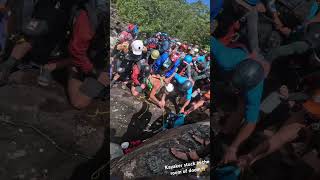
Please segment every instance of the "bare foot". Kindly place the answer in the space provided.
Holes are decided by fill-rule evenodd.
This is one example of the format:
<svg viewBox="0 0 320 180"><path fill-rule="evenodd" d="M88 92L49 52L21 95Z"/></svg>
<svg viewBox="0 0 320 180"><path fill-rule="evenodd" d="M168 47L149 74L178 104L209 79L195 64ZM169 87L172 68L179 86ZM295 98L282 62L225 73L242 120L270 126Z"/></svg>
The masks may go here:
<svg viewBox="0 0 320 180"><path fill-rule="evenodd" d="M191 160L195 161L199 160L199 156L197 155L196 151L194 151L188 152L189 155L191 159L188 158L187 153L182 152L177 150L178 149L173 148L169 149L171 150L171 152L176 158L187 161Z"/></svg>

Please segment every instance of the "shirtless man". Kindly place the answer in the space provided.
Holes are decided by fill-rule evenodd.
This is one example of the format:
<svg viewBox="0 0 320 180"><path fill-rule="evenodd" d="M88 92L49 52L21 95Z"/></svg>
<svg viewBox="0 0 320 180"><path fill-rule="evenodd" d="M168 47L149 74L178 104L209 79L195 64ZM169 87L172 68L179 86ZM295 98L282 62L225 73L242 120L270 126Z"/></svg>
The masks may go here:
<svg viewBox="0 0 320 180"><path fill-rule="evenodd" d="M173 86L170 82L173 77L176 73L173 73L170 77L166 78L165 77L158 74L159 75L150 75L148 78L147 83L147 87L150 92L149 96L149 100L150 100L162 109L165 107L165 100L167 93L173 91ZM162 95L160 100L155 96L159 93L161 93L162 93ZM160 91L164 86L166 87L166 91L164 92Z"/></svg>

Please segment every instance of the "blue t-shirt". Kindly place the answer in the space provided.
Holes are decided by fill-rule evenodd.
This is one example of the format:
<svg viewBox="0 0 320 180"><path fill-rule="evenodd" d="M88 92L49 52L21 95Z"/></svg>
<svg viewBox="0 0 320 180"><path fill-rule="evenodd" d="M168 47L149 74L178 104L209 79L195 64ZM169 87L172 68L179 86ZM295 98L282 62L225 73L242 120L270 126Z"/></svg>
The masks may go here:
<svg viewBox="0 0 320 180"><path fill-rule="evenodd" d="M153 66L153 69L155 73L159 73L160 70L163 65L163 63L169 58L169 54L170 53L166 52L162 54L155 62Z"/></svg>
<svg viewBox="0 0 320 180"><path fill-rule="evenodd" d="M178 84L181 85L186 81L189 80L189 79L178 74L175 74L174 77ZM186 94L186 98L187 100L191 100L192 96L192 90L193 89L192 87L190 88L185 92L182 92Z"/></svg>
<svg viewBox="0 0 320 180"><path fill-rule="evenodd" d="M243 50L239 48L229 48L225 46L219 41L216 38L212 37L211 42L211 51L213 55L215 60L219 66L221 68L225 71L228 71L233 70L236 65L248 57L248 53Z"/></svg>
<svg viewBox="0 0 320 180"><path fill-rule="evenodd" d="M247 52L239 48L229 48L225 46L216 39L217 38L212 37L211 40L211 51L219 67L220 68L225 71L229 71L234 70L237 64L246 59L248 56ZM260 106L263 89L263 87L264 81L261 81L257 86L252 89L248 91L244 92L246 103L245 117L246 121L252 123L256 123L258 120L259 116Z"/></svg>

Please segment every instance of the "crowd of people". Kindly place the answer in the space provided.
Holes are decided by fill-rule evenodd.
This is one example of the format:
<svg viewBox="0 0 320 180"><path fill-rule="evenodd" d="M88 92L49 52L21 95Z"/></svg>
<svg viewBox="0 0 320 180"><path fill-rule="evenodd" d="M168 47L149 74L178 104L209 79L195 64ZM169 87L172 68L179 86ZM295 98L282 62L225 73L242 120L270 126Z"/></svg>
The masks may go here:
<svg viewBox="0 0 320 180"><path fill-rule="evenodd" d="M234 1L222 0L217 0L217 3L213 3L212 12L211 52L218 71L222 76L225 87L238 97L238 108L228 117L219 134L223 137L234 134L232 142L228 146L221 161L223 163L237 163L240 168L248 168L256 161L276 151L304 134L313 134L319 132L319 128L314 128L319 123L320 117L319 82L317 86L309 86L302 93L309 95L299 100L293 100L289 94L296 89L290 89L286 86L282 86L278 91L264 101L262 99L267 87L265 83L268 77L273 63L294 56L303 55L301 59L305 64L312 62L312 66L319 64L320 34L320 9L319 2L315 0L268 0L264 1L254 0L238 0ZM262 132L269 127L258 125L269 124L263 121L271 121L270 119L280 122L281 125L254 148L245 154L240 154L241 147L258 131ZM279 40L263 46L264 42L260 38L265 34L261 34L262 18L270 25L270 34L278 34ZM273 116L277 110L282 116ZM219 97L219 92L214 93ZM272 39L271 35L266 39ZM319 159L315 155L314 159Z"/></svg>
<svg viewBox="0 0 320 180"><path fill-rule="evenodd" d="M18 69L35 68L41 69L38 79L39 86L49 86L52 81L52 72L64 69L68 70L68 74L62 74L64 80L67 80L67 91L70 103L74 107L78 109L86 108L95 98L103 98L106 94L107 85L109 78L107 71L107 49L106 45L107 9L106 1L94 0L85 0L81 1L75 0L43 0L39 1L17 0L0 1L1 21L1 55L2 61L0 64L0 86L4 86L8 83L10 74Z"/></svg>
<svg viewBox="0 0 320 180"><path fill-rule="evenodd" d="M167 33L161 32L156 33L152 36L143 40L139 40L138 29L137 25L129 24L126 30L120 33L112 54L112 65L111 69L112 77L111 87L121 81L125 87L129 87L133 96L146 95L150 101L162 109L166 106L167 96L179 97L181 104L177 113L189 114L202 106L208 106L210 98L210 89L208 85L210 74L210 57L207 51L199 48L199 46L180 42L176 39L170 37Z"/></svg>
<svg viewBox="0 0 320 180"><path fill-rule="evenodd" d="M123 89L127 89L131 91L132 96L144 97L148 101L159 107L163 111L169 107L167 102L171 101L175 107L175 110L169 110L178 115L173 121L182 116L187 116L194 111L201 108L202 112L210 107L210 53L201 46L179 41L179 39L171 37L166 32L159 32L155 33L149 37L143 36L139 31L138 25L134 24L129 24L125 30L120 33L116 39L114 39L111 56L111 73L112 79L111 83L111 88L117 84L121 85ZM185 159L184 155L179 154L175 149L172 149L172 153L180 159ZM184 121L178 125L172 125L175 127L183 125ZM187 157L190 157L187 152Z"/></svg>

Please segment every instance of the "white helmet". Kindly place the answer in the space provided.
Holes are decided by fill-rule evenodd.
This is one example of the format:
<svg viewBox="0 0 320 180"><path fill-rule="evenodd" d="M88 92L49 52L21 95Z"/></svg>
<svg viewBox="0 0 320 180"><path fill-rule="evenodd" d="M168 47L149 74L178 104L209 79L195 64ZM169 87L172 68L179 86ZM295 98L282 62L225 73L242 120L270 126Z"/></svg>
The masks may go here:
<svg viewBox="0 0 320 180"><path fill-rule="evenodd" d="M129 142L123 142L121 145L122 150L123 149L127 149L129 146Z"/></svg>
<svg viewBox="0 0 320 180"><path fill-rule="evenodd" d="M143 42L140 40L136 40L134 41L133 41L131 45L133 54L136 55L141 55L144 47Z"/></svg>
<svg viewBox="0 0 320 180"><path fill-rule="evenodd" d="M174 89L174 87L172 83L169 83L169 84L165 86L167 92L169 92L169 93L173 91Z"/></svg>

